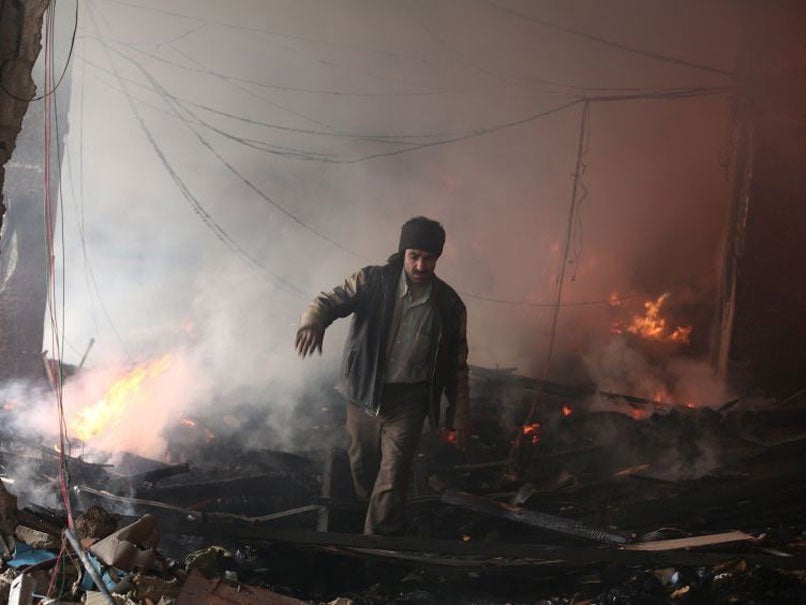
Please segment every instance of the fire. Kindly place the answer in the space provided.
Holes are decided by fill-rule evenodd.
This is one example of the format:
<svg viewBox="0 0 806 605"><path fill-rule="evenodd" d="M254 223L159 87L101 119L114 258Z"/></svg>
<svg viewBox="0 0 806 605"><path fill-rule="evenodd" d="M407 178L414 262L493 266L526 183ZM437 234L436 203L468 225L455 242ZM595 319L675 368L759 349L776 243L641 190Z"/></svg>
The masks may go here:
<svg viewBox="0 0 806 605"><path fill-rule="evenodd" d="M522 432L523 436L529 439L532 444L537 444L540 439L540 422L536 422L531 424L522 426Z"/></svg>
<svg viewBox="0 0 806 605"><path fill-rule="evenodd" d="M677 327L667 339L674 342L679 342L685 344L689 344L692 330L692 326L687 326L683 327Z"/></svg>
<svg viewBox="0 0 806 605"><path fill-rule="evenodd" d="M190 418L185 416L179 420L179 424L189 427L196 428L202 431L204 435L205 439L208 443L212 442L215 438L214 433L208 428L204 426L200 426L197 422Z"/></svg>
<svg viewBox="0 0 806 605"><path fill-rule="evenodd" d="M67 426L81 439L86 441L98 436L108 427L120 419L128 406L141 391L144 382L160 375L168 369L171 359L171 355L166 355L158 359L136 367L111 385L107 390L103 398L94 404L86 406L79 410Z"/></svg>
<svg viewBox="0 0 806 605"><path fill-rule="evenodd" d="M572 415L573 413L573 409L567 406L563 406L561 409L562 413L562 415L566 417Z"/></svg>
<svg viewBox="0 0 806 605"><path fill-rule="evenodd" d="M614 307L617 307L622 305L621 300L617 292L614 291L610 296L608 300L609 304Z"/></svg>
<svg viewBox="0 0 806 605"><path fill-rule="evenodd" d="M649 300L644 303L645 315L635 315L629 325L620 322L613 326L612 331L618 334L628 332L647 339L661 341L678 342L684 344L689 344L692 330L692 326L679 326L670 331L666 320L661 314L661 310L671 294L666 292L655 300Z"/></svg>
<svg viewBox="0 0 806 605"><path fill-rule="evenodd" d="M442 429L439 434L441 439L446 442L452 444L457 444L457 434L455 430L446 429Z"/></svg>

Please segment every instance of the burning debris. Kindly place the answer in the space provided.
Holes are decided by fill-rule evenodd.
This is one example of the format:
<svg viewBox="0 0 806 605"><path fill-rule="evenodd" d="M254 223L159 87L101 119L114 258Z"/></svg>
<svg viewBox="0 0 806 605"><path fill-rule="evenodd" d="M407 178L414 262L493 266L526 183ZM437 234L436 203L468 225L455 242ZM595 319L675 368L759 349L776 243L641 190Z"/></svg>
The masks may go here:
<svg viewBox="0 0 806 605"><path fill-rule="evenodd" d="M166 355L160 358L135 367L110 385L101 399L95 403L79 408L68 420L68 428L75 436L84 441L89 441L100 435L111 426L113 426L122 420L128 407L137 403L138 399L143 398L143 391L148 381L161 375L167 370L171 362L171 355Z"/></svg>
<svg viewBox="0 0 806 605"><path fill-rule="evenodd" d="M415 466L406 537L356 536L363 515L350 490L344 453L316 450L292 454L267 450L247 453L213 418L181 416L166 438L175 464L128 456L113 468L67 457L73 480L76 544L63 531L66 521L59 513L6 495L0 499L1 522L10 581L23 576L37 594L61 594L61 600L110 592L136 603L209 602L202 599L229 598L239 602L331 601L340 596L359 602L391 602L403 597L428 601L476 602L480 598L568 601L581 590L590 600L673 600L753 594L762 577L775 583L774 594L783 598L804 586L787 568L804 568L802 502L805 482L799 461L804 445L792 419L802 417L790 406L769 406L763 414L735 402L722 410L615 395L607 411L596 404L605 396L591 389L529 380L509 371L472 368L476 427L468 456L462 456L447 435L425 437ZM41 477L55 488L57 453L48 447L20 449L8 435L0 446L4 480L13 480L21 451L29 468L34 457ZM308 418L314 441L339 419ZM317 578L299 574L311 552L320 552ZM88 561L77 567L59 552L78 555L83 548ZM510 458L513 421L520 441L516 458ZM539 393L535 419L524 424L527 408ZM319 407L322 414L333 415L339 405ZM535 586L534 577L546 577L546 586Z"/></svg>
<svg viewBox="0 0 806 605"><path fill-rule="evenodd" d="M616 334L629 333L645 339L666 342L678 343L688 345L691 339L692 326L677 326L672 330L668 324L666 318L660 313L663 307L670 297L670 292L665 292L655 300L644 301L644 315L634 315L630 323L619 321L611 327L611 333ZM621 302L613 294L609 303L614 306L620 306Z"/></svg>

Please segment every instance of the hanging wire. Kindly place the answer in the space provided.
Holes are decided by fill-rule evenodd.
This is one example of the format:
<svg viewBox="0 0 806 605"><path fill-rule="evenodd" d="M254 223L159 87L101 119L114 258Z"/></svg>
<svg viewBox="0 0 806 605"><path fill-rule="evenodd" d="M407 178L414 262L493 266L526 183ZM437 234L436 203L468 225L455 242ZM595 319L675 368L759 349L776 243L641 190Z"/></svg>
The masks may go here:
<svg viewBox="0 0 806 605"><path fill-rule="evenodd" d="M568 220L563 248L563 253L555 285L554 303L550 325L550 331L548 348L542 374L544 378L548 375L553 356L560 306L567 267L572 244L573 231L581 200L579 193L582 176L583 157L586 145L590 110L590 101L586 100L583 106L581 118L576 164Z"/></svg>
<svg viewBox="0 0 806 605"><path fill-rule="evenodd" d="M54 229L56 222L56 202L53 198L51 184L53 180L51 167L53 150L51 121L56 120L54 98L52 94L44 95L44 211L46 248L48 308L51 325L51 344L56 371L49 372L53 379L53 386L56 402L59 430L59 485L69 527L73 528L73 520L69 494L69 475L67 459L68 440L63 398L62 340L59 313L55 266L55 236ZM54 76L55 19L56 5L55 1L48 6L45 21L45 88L55 92L57 86L53 86ZM50 364L49 359L44 359L45 364Z"/></svg>
<svg viewBox="0 0 806 605"><path fill-rule="evenodd" d="M579 187L582 175L582 160L586 145L590 108L590 101L585 100L581 114L578 146L572 191L562 255L555 284L554 304L552 308L548 346L544 363L541 372L541 376L523 427L531 424L539 402L541 398L546 378L549 374L555 345L558 321L566 270L568 263L576 217L579 210ZM508 465L512 471L522 440L519 435L513 440L508 459Z"/></svg>
<svg viewBox="0 0 806 605"><path fill-rule="evenodd" d="M627 93L589 96L574 99L563 105L514 121L477 129L452 137L412 145L406 148L348 159L313 157L308 153L300 156L305 159L329 163L352 163L401 154L429 147L448 144L474 137L482 136L504 128L513 127L543 118L581 103L624 101L646 99L678 99L720 94L730 91L732 87L690 87L670 90L640 90ZM136 65L146 76L152 87L172 109L174 116L183 121L194 133L201 144L259 196L282 212L288 218L332 245L358 257L365 258L317 230L273 200L242 175L233 165L226 161L209 141L200 135L195 126L211 128L219 134L256 148L257 142L239 138L214 127L189 109L185 102L172 95L135 59L111 47L102 38L96 37L110 52L114 52ZM565 305L554 303L534 303L500 300L471 294L467 297L497 303L558 308ZM582 251L581 230L581 216L577 212L575 220L573 252L577 263ZM115 74L145 133L150 134L135 107L133 99L122 76L115 69ZM222 237L214 220L195 202L190 200L196 211L218 236ZM582 161L579 168L577 185L581 193L577 202L582 203L587 195L587 189L582 181L587 165ZM150 137L166 168L176 181L178 177L159 150L157 143ZM600 304L606 301L583 301L569 305ZM190 195L186 188L179 186L186 198ZM214 108L203 107L208 111ZM347 133L329 133L337 135Z"/></svg>
<svg viewBox="0 0 806 605"><path fill-rule="evenodd" d="M625 44L554 23L548 20L503 6L492 0L475 0L478 2L503 12L530 22L536 23L544 27L565 33L583 39L619 50L659 61L708 72L729 76L735 76L734 72L666 55L653 51Z"/></svg>
<svg viewBox="0 0 806 605"><path fill-rule="evenodd" d="M299 295L308 295L304 291L281 276L272 272L245 250L224 228L219 225L197 198L193 194L187 185L170 163L162 148L157 142L152 132L148 127L134 102L129 95L125 82L121 78L120 83L126 93L126 97L133 114L147 140L159 159L163 167L168 173L186 200L191 206L195 214L200 217L205 225L231 252L266 279L277 284L286 290ZM91 8L89 14L96 32L101 32L95 17L94 12ZM117 75L119 73L114 66L111 56L107 59Z"/></svg>

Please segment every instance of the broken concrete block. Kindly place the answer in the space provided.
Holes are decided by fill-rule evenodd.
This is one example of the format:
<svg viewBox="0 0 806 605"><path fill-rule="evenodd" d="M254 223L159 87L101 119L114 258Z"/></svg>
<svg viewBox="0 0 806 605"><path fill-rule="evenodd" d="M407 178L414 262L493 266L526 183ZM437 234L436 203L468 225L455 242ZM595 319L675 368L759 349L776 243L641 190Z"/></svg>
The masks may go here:
<svg viewBox="0 0 806 605"><path fill-rule="evenodd" d="M137 521L123 528L94 544L89 548L90 552L107 565L128 571L136 567L142 569L148 569L156 557L156 546L159 540L159 536L156 519L153 515L147 514Z"/></svg>
<svg viewBox="0 0 806 605"><path fill-rule="evenodd" d="M33 549L40 550L59 550L61 547L61 536L49 534L38 530L27 527L23 525L18 525L14 534L17 540L26 544Z"/></svg>

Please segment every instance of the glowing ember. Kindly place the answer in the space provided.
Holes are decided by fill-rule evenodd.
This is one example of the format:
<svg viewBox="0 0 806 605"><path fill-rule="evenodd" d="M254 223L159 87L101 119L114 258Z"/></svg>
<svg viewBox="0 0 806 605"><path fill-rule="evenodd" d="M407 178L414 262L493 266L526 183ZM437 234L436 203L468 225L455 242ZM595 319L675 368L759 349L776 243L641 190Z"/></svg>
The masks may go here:
<svg viewBox="0 0 806 605"><path fill-rule="evenodd" d="M562 411L562 415L567 417L573 414L573 410L571 408L567 406L563 406L561 410Z"/></svg>
<svg viewBox="0 0 806 605"><path fill-rule="evenodd" d="M439 433L442 440L448 443L455 444L457 443L457 434L455 430L443 429Z"/></svg>
<svg viewBox="0 0 806 605"><path fill-rule="evenodd" d="M613 474L613 477L618 477L627 476L648 469L650 466L650 464L639 464L641 465L632 466L624 469Z"/></svg>
<svg viewBox="0 0 806 605"><path fill-rule="evenodd" d="M645 312L643 316L637 315L633 316L632 321L628 326L622 321L613 326L611 331L618 334L626 332L631 333L646 339L662 341L677 342L684 344L689 344L692 330L692 326L678 327L670 332L666 319L661 314L661 310L670 296L669 292L662 294L658 299L644 302Z"/></svg>
<svg viewBox="0 0 806 605"><path fill-rule="evenodd" d="M649 412L647 410L636 408L631 408L630 414L635 421L639 421L649 416Z"/></svg>
<svg viewBox="0 0 806 605"><path fill-rule="evenodd" d="M98 436L109 426L120 420L125 410L141 391L144 381L155 378L167 370L170 364L170 355L166 355L157 360L138 366L110 386L101 400L94 404L86 406L79 410L67 426L81 439L86 441Z"/></svg>
<svg viewBox="0 0 806 605"><path fill-rule="evenodd" d="M531 424L522 426L522 430L523 436L531 441L532 444L538 444L540 437L540 422L536 422Z"/></svg>
<svg viewBox="0 0 806 605"><path fill-rule="evenodd" d="M687 402L686 405L686 407L691 408L696 408L696 406L695 402Z"/></svg>
<svg viewBox="0 0 806 605"><path fill-rule="evenodd" d="M209 443L213 441L215 437L214 433L208 428L201 425L192 419L186 416L184 416L179 420L179 424L185 426L198 429L204 433L205 440Z"/></svg>
<svg viewBox="0 0 806 605"><path fill-rule="evenodd" d="M684 327L677 327L667 339L674 342L679 342L685 344L689 344L692 330L692 326L688 326Z"/></svg>
<svg viewBox="0 0 806 605"><path fill-rule="evenodd" d="M617 292L613 292L610 296L608 300L608 301L611 306L616 307L621 306L621 301Z"/></svg>

